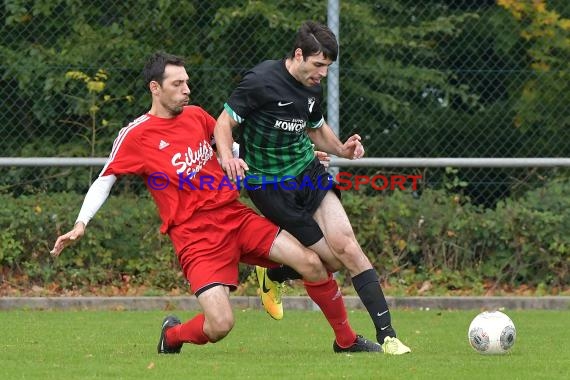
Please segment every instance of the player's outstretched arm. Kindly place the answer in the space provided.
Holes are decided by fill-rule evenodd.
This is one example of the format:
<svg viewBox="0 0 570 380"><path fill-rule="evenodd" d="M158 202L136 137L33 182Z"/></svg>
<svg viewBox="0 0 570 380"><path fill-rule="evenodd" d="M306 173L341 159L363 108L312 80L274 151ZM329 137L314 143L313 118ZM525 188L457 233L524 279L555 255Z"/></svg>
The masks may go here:
<svg viewBox="0 0 570 380"><path fill-rule="evenodd" d="M317 149L343 158L352 159L358 159L364 157L364 148L361 143L361 138L357 133L348 138L346 142L343 144L334 133L325 121L321 127L317 128L307 129L307 134Z"/></svg>
<svg viewBox="0 0 570 380"><path fill-rule="evenodd" d="M73 229L57 238L53 248L50 252L52 256L57 257L63 250L63 249L79 239L84 235L85 229L88 223L104 203L108 197L111 189L116 181L116 175L99 176L93 183L86 194L84 201Z"/></svg>
<svg viewBox="0 0 570 380"><path fill-rule="evenodd" d="M84 234L86 225L82 222L77 222L72 230L63 235L59 236L56 241L53 248L50 252L52 256L57 257L63 250L63 249L76 241L80 240Z"/></svg>
<svg viewBox="0 0 570 380"><path fill-rule="evenodd" d="M361 142L361 138L357 133L349 137L344 144L341 142L328 125L325 123L319 128L307 129L307 133L312 142L316 147L317 150L324 151L330 154L333 154L340 157L350 159L358 159L363 157L365 153L364 147Z"/></svg>
<svg viewBox="0 0 570 380"><path fill-rule="evenodd" d="M364 148L361 142L361 137L357 134L353 134L355 135L350 136L347 140L343 145L342 152L342 157L350 159L358 159L363 157L365 152Z"/></svg>

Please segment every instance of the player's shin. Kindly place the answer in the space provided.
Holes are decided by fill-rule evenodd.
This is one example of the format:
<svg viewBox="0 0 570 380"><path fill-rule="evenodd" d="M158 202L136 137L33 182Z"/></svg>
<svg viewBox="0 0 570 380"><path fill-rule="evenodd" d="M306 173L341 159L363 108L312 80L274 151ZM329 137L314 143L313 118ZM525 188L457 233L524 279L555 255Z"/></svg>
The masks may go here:
<svg viewBox="0 0 570 380"><path fill-rule="evenodd" d="M378 342L382 344L387 336L396 337L396 333L391 324L391 317L387 302L380 286L377 273L373 269L369 269L353 277L352 280L353 285L362 302L370 315L375 327Z"/></svg>
<svg viewBox="0 0 570 380"><path fill-rule="evenodd" d="M192 319L167 331L167 340L169 344L177 345L183 343L191 343L201 345L208 343L210 338L204 334L203 328L205 319L204 314L198 314Z"/></svg>
<svg viewBox="0 0 570 380"><path fill-rule="evenodd" d="M335 280L329 275L328 279L320 282L310 282L304 281L304 285L310 298L319 306L322 312L334 331L336 340L339 346L344 347L349 347L356 341L356 334L349 324L344 302L342 295Z"/></svg>

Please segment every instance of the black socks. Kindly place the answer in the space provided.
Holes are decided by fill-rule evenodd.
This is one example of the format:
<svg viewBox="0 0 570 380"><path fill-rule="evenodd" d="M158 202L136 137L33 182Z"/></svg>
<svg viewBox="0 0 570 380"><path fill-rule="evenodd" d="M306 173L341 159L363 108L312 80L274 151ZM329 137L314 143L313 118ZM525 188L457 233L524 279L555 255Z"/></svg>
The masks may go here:
<svg viewBox="0 0 570 380"><path fill-rule="evenodd" d="M375 326L377 340L381 345L386 337L396 337L396 333L391 324L391 317L386 300L379 283L378 276L374 269L369 269L353 277L352 280L353 285L362 302L369 313Z"/></svg>
<svg viewBox="0 0 570 380"><path fill-rule="evenodd" d="M375 327L377 340L381 345L386 337L396 337L396 333L391 324L391 316L386 299L380 286L378 276L374 269L369 269L353 277L352 282L355 289L362 302L370 315ZM267 274L272 281L282 283L288 280L302 279L302 276L289 266L284 265L279 267L268 269Z"/></svg>

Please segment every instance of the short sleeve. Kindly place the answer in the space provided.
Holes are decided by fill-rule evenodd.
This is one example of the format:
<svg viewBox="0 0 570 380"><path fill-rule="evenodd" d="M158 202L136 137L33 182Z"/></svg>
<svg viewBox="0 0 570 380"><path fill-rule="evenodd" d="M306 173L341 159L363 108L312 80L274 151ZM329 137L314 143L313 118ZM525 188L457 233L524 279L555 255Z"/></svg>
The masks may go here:
<svg viewBox="0 0 570 380"><path fill-rule="evenodd" d="M322 112L322 98L323 100L322 88L320 88L320 92L319 96L311 97L308 99L309 105L309 109L308 126L311 128L318 128L322 126L324 122L324 118Z"/></svg>
<svg viewBox="0 0 570 380"><path fill-rule="evenodd" d="M244 76L237 87L234 90L225 105L225 108L238 123L246 119L251 112L259 108L263 104L265 97L265 87L257 74L249 70Z"/></svg>
<svg viewBox="0 0 570 380"><path fill-rule="evenodd" d="M216 123L216 119L212 116L206 111L204 109L200 108L204 120L204 124L207 130L209 135L213 136L214 131Z"/></svg>
<svg viewBox="0 0 570 380"><path fill-rule="evenodd" d="M144 161L141 157L140 150L140 143L138 140L138 133L134 126L127 126L120 131L113 144L113 148L105 165L100 174L102 176L113 174L119 176L117 175L133 174L138 175L143 174Z"/></svg>

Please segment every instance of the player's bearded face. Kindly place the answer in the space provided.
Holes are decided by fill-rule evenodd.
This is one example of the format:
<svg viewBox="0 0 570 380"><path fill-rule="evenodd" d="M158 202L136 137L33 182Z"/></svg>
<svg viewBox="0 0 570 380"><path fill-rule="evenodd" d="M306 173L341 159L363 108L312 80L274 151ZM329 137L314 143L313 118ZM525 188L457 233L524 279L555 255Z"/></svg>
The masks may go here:
<svg viewBox="0 0 570 380"><path fill-rule="evenodd" d="M167 101L166 102L162 102L162 106L173 116L175 116L181 114L183 110L184 105L188 104L187 100L185 104L179 104L175 102L171 102Z"/></svg>
<svg viewBox="0 0 570 380"><path fill-rule="evenodd" d="M160 102L163 108L169 112L173 117L181 113L182 113L184 106L188 105L189 101L190 90L188 84L188 76L185 69L182 67L168 65L165 71L165 78L161 90Z"/></svg>

